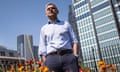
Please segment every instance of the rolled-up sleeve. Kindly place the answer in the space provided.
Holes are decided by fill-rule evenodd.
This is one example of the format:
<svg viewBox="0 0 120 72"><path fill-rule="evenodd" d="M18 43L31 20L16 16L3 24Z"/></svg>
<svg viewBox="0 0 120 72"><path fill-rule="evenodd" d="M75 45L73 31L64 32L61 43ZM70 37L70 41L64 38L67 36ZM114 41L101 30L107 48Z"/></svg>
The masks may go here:
<svg viewBox="0 0 120 72"><path fill-rule="evenodd" d="M67 22L68 23L69 33L73 44L74 43L78 43L78 41L75 34L71 25Z"/></svg>
<svg viewBox="0 0 120 72"><path fill-rule="evenodd" d="M43 28L42 28L40 32L40 37L39 44L38 55L42 55L46 56L47 52L46 45L45 41L46 43L45 38L45 36Z"/></svg>

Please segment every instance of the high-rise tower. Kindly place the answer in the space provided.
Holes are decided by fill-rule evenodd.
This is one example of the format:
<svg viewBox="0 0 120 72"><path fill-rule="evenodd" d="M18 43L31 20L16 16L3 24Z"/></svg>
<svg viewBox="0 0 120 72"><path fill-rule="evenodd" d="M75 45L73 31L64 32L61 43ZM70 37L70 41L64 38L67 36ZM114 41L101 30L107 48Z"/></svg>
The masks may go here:
<svg viewBox="0 0 120 72"><path fill-rule="evenodd" d="M89 67L95 71L96 72L97 70L97 63L99 60L103 60L108 64L113 64L117 66L119 70L117 71L120 72L120 1L118 0L73 0L73 4L74 8L76 21L77 25L78 32L81 46L82 49L83 61L85 65L85 66Z"/></svg>
<svg viewBox="0 0 120 72"><path fill-rule="evenodd" d="M31 35L19 35L17 38L17 49L19 56L25 59L25 60L29 60L33 58L33 53L34 55L33 50L33 39Z"/></svg>

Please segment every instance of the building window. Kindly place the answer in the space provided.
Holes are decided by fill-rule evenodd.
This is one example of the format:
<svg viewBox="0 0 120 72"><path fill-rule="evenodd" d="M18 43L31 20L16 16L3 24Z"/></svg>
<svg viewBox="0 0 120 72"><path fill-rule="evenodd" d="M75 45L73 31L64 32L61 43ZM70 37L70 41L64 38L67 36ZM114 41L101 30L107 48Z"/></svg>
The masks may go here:
<svg viewBox="0 0 120 72"><path fill-rule="evenodd" d="M0 51L0 56L5 56L5 52L4 51Z"/></svg>
<svg viewBox="0 0 120 72"><path fill-rule="evenodd" d="M11 51L9 54L10 57L14 57L14 55Z"/></svg>

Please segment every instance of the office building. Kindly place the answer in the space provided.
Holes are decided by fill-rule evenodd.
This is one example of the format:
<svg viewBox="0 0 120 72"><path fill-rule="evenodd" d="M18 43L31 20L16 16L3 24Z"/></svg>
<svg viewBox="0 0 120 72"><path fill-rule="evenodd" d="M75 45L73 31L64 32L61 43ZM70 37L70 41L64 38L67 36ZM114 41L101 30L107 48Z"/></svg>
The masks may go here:
<svg viewBox="0 0 120 72"><path fill-rule="evenodd" d="M33 58L34 57L33 48L33 40L32 35L26 35L22 34L22 35L17 36L17 49L19 56L20 57L26 59L24 60L29 60Z"/></svg>
<svg viewBox="0 0 120 72"><path fill-rule="evenodd" d="M16 50L12 50L8 49L4 46L0 45L0 56L4 56L11 57L18 57L18 54Z"/></svg>
<svg viewBox="0 0 120 72"><path fill-rule="evenodd" d="M96 72L98 68L97 66L97 62L100 60L102 60L106 62L106 64L112 64L117 66L117 72L120 72L120 0L73 0L73 4L75 13L75 17L77 25L78 32L81 46L83 58L83 62L85 66L89 67Z"/></svg>
<svg viewBox="0 0 120 72"><path fill-rule="evenodd" d="M78 59L80 63L82 60L82 54L80 45L79 41L80 42L78 33L77 24L75 18L75 13L72 5L69 5L69 11L68 16L68 20L72 27L78 41L79 51L79 59Z"/></svg>
<svg viewBox="0 0 120 72"><path fill-rule="evenodd" d="M4 69L9 68L11 64L15 65L19 63L19 62L24 63L24 59L23 59L19 57L18 58L18 54L16 50L10 50L8 49L4 46L0 45L0 68L4 68ZM0 70L1 70L2 69L0 69ZM6 71L5 70L5 72L6 72Z"/></svg>
<svg viewBox="0 0 120 72"><path fill-rule="evenodd" d="M37 62L39 60L38 53L38 46L35 46L34 44L33 48L34 58Z"/></svg>

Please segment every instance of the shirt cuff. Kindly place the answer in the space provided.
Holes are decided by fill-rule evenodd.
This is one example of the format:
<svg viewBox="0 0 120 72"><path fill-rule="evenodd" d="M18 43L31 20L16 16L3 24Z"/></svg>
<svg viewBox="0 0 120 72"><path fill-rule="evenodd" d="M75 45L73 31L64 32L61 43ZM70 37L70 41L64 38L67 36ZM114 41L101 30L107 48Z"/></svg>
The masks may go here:
<svg viewBox="0 0 120 72"><path fill-rule="evenodd" d="M74 54L74 56L78 58L80 56L78 54Z"/></svg>
<svg viewBox="0 0 120 72"><path fill-rule="evenodd" d="M45 56L48 54L45 52L43 53L38 54L41 56L43 56L41 55Z"/></svg>

